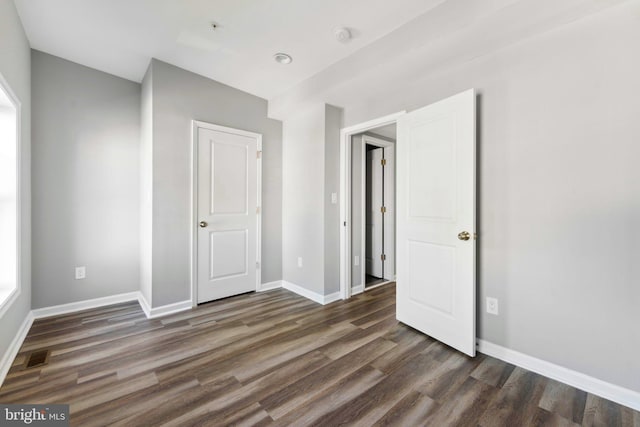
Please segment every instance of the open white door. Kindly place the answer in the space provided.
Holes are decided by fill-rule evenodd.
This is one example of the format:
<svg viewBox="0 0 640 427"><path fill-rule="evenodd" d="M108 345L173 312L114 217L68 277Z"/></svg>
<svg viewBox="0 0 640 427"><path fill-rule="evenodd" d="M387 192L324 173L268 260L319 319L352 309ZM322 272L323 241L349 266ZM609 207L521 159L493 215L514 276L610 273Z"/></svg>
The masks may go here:
<svg viewBox="0 0 640 427"><path fill-rule="evenodd" d="M366 274L379 278L383 278L383 255L384 251L383 242L383 209L384 205L383 196L383 167L382 163L383 155L383 148L376 148L366 152L366 207L367 205L366 226Z"/></svg>
<svg viewBox="0 0 640 427"><path fill-rule="evenodd" d="M475 356L476 344L475 314L476 304L475 271L475 190L476 186L475 167L475 90L470 90L405 115L398 120L397 159L397 315L398 320L471 356Z"/></svg>
<svg viewBox="0 0 640 427"><path fill-rule="evenodd" d="M198 223L197 240L197 299L199 303L255 290L257 278L257 241L258 235L257 212L258 193L257 164L257 151L262 139L260 135L211 125L210 127L197 127L197 219Z"/></svg>

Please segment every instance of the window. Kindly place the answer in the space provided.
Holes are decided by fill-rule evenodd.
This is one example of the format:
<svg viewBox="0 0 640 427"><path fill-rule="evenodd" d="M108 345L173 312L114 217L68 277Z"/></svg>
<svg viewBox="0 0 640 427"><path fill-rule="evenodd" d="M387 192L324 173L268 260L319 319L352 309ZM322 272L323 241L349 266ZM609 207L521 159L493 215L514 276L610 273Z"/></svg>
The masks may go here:
<svg viewBox="0 0 640 427"><path fill-rule="evenodd" d="M19 271L19 180L18 176L19 168L20 108L20 104L0 73L0 317L20 292Z"/></svg>

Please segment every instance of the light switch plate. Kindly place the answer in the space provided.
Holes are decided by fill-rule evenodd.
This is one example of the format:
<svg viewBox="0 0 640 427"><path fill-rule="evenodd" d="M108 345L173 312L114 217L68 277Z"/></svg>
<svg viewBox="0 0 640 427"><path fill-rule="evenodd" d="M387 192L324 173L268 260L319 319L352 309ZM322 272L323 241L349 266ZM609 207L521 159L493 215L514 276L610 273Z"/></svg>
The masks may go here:
<svg viewBox="0 0 640 427"><path fill-rule="evenodd" d="M497 315L499 314L499 309L498 300L497 298L487 297L486 300L486 309L487 313Z"/></svg>

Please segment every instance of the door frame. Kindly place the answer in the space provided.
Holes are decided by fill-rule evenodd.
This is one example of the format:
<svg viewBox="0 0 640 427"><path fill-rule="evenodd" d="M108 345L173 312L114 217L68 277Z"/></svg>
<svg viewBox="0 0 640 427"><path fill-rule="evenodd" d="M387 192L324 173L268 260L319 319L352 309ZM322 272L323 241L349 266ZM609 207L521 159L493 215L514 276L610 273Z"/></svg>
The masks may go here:
<svg viewBox="0 0 640 427"><path fill-rule="evenodd" d="M391 280L385 280L381 283L368 288L366 288L366 263L361 261L366 257L362 255L366 253L365 245L366 245L366 171L367 164L366 159L366 145L370 145L382 148L396 147L394 143L369 135L363 135L363 143L361 149L361 229L361 252L360 254L361 280L362 291L370 290L390 282ZM395 175L393 178L393 187L396 188ZM394 261L395 259L395 247L394 249ZM353 186L349 185L349 189ZM394 277L395 275L395 268L394 270Z"/></svg>
<svg viewBox="0 0 640 427"><path fill-rule="evenodd" d="M262 266L261 257L261 250L262 230L261 226L262 212L262 134L242 130L209 123L192 119L191 134L191 233L190 239L191 249L190 253L191 263L191 270L190 274L192 307L198 306L198 283L197 279L198 257L197 239L198 227L198 178L198 129L201 128L249 137L256 138L258 155L256 157L257 167L256 171L257 179L257 208L256 219L257 223L256 234L256 291L260 291Z"/></svg>
<svg viewBox="0 0 640 427"><path fill-rule="evenodd" d="M340 134L340 188L341 192L340 205L340 295L343 300L352 297L351 280L352 282L351 265L352 254L351 247L351 197L352 169L351 164L352 136L372 129L391 124L396 123L399 117L407 113L405 110L341 129ZM364 262L361 258L361 267Z"/></svg>

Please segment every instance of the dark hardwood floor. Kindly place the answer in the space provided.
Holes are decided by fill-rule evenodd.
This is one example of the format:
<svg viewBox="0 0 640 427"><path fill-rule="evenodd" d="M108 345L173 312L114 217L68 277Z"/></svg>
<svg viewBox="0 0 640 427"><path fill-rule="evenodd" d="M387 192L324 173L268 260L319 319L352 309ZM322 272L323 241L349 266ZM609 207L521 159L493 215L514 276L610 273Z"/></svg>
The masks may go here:
<svg viewBox="0 0 640 427"><path fill-rule="evenodd" d="M348 425L513 426L640 426L640 414L622 406L481 354L471 359L395 321L395 286L391 283L348 300L321 306L285 290L243 295L200 306L195 310L148 321L135 302L35 321L0 391L0 403L70 403L72 425L85 426L231 425L326 426ZM31 352L50 349L47 365L29 368L24 366Z"/></svg>

